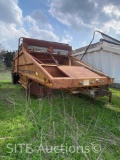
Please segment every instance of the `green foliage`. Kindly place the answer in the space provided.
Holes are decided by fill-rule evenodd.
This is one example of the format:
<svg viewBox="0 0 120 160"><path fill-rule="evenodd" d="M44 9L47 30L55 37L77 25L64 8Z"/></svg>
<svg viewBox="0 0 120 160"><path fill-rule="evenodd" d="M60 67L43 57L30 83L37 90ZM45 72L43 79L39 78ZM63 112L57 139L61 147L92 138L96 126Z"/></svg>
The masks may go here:
<svg viewBox="0 0 120 160"><path fill-rule="evenodd" d="M19 85L12 85L10 81L10 75L8 72L1 75L0 92L0 155L0 160L27 160L25 159L34 160L89 160L103 160L118 160L120 151L119 148L120 143L119 142L120 130L119 126L120 122L120 90L111 89L113 93L112 104L108 103L108 97L99 98L94 106L90 97L84 96L71 96L65 93L58 91L51 97L42 98L31 96L28 104L26 101L26 97L25 90ZM68 148L71 146L81 146L81 149L78 154L77 151L73 153L70 152L66 149L65 153L61 152L56 153L55 151L50 152L46 152L37 150L41 143L43 147L50 146L59 146L62 144ZM29 152L26 151L26 145L28 144L32 147L33 151L29 150ZM21 148L19 144L24 144L21 153ZM8 144L11 144L10 148L7 147ZM12 153L9 153L11 147L12 149ZM3 77L9 77L7 79Z"/></svg>
<svg viewBox="0 0 120 160"><path fill-rule="evenodd" d="M3 56L4 60L4 64L5 64L7 68L11 68L12 66L13 60L15 53L16 52L6 52Z"/></svg>
<svg viewBox="0 0 120 160"><path fill-rule="evenodd" d="M5 71L6 68L4 62L3 63L4 57L2 56L6 53L5 52L1 44L0 45L0 71Z"/></svg>
<svg viewBox="0 0 120 160"><path fill-rule="evenodd" d="M0 70L1 72L6 70L5 64L2 62L4 61L0 61Z"/></svg>

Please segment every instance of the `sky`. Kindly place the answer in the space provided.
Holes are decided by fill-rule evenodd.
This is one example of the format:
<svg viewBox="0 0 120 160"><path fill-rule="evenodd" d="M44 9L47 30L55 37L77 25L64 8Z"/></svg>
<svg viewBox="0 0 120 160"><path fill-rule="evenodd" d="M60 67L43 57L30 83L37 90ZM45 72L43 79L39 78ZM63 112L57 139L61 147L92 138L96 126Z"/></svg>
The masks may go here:
<svg viewBox="0 0 120 160"><path fill-rule="evenodd" d="M18 37L28 37L37 39L41 39L51 41L66 43L70 44L74 49L76 49L89 44L92 38L94 30L98 30L103 32L119 40L120 40L120 1L118 0L60 0L0 0L0 44L7 50L17 50L18 44ZM95 41L99 40L100 37L97 33Z"/></svg>

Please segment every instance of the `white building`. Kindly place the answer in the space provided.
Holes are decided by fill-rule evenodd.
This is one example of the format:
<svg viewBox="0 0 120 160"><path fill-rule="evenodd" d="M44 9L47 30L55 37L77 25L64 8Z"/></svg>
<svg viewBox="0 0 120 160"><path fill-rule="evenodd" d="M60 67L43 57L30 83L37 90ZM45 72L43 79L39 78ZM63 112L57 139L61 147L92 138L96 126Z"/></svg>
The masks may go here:
<svg viewBox="0 0 120 160"><path fill-rule="evenodd" d="M106 42L102 40L100 42L93 44L90 46L87 52L88 53L84 55L82 60L93 66L106 74L113 78L114 78L114 87L120 88L120 45L116 45L111 43ZM87 47L87 46L75 50L74 52L75 52L74 56L75 56L80 59L81 59L82 55L84 54Z"/></svg>

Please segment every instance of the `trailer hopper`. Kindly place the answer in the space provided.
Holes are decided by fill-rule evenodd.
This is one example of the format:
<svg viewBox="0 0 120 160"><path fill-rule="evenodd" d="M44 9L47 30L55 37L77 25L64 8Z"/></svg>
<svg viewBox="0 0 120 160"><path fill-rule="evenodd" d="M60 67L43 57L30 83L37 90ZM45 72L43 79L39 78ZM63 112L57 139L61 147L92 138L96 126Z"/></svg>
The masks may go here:
<svg viewBox="0 0 120 160"><path fill-rule="evenodd" d="M19 41L18 51L14 59L12 72L13 82L14 84L18 83L18 82L22 84L26 91L32 93L36 95L42 95L50 90L57 89L61 89L73 94L86 93L92 95L95 100L95 96L102 95L107 95L111 98L111 93L108 88L108 85L113 83L113 79L108 76L95 68L72 56L72 47L67 44L60 43L47 41L28 38L20 38Z"/></svg>

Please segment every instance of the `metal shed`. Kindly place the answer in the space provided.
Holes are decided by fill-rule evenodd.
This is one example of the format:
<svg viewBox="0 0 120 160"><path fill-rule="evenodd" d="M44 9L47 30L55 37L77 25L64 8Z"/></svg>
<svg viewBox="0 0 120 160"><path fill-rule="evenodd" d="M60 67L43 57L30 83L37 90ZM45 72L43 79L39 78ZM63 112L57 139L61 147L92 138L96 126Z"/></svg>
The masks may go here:
<svg viewBox="0 0 120 160"><path fill-rule="evenodd" d="M113 78L114 78L114 82L113 87L120 88L120 45L116 45L105 41L101 39L98 43L95 43L91 45L87 51L87 54L85 54L82 60L93 66L101 71L106 74ZM74 56L75 56L80 59L83 55L84 54L87 47L87 46L80 48L75 50Z"/></svg>

